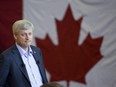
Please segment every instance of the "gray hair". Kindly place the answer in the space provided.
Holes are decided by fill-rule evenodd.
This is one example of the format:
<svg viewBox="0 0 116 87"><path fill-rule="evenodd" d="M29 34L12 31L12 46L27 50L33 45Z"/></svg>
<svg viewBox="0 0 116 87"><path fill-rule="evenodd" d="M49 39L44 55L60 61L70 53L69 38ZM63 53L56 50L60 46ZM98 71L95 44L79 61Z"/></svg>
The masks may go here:
<svg viewBox="0 0 116 87"><path fill-rule="evenodd" d="M32 29L33 31L34 27L33 25L30 21L26 20L19 20L15 22L12 27L13 33L14 34L16 34L20 31L18 30L23 30Z"/></svg>

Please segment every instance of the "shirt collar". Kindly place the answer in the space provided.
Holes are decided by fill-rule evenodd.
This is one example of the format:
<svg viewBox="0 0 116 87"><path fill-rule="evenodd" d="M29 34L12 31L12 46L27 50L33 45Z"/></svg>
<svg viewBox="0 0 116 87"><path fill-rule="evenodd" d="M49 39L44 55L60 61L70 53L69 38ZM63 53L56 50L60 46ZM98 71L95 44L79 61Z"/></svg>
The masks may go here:
<svg viewBox="0 0 116 87"><path fill-rule="evenodd" d="M17 47L21 55L28 56L29 54L29 57L32 53L33 55L33 52L30 46L29 47L28 52L25 51L21 46L16 43L16 47Z"/></svg>

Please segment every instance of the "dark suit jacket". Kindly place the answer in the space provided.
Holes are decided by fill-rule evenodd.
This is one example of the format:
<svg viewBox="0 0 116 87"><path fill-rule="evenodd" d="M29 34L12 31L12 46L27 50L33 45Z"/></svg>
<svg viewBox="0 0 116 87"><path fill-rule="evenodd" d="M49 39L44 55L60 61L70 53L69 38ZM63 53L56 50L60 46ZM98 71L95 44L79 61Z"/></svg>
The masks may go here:
<svg viewBox="0 0 116 87"><path fill-rule="evenodd" d="M31 87L31 86L27 72L24 64L22 60L19 52L16 46L17 45L13 45L12 47L3 52L0 56L0 87ZM33 53L33 55L38 66L41 74L43 83L47 83L47 80L44 67L43 62L43 61L40 49L34 46L31 46Z"/></svg>

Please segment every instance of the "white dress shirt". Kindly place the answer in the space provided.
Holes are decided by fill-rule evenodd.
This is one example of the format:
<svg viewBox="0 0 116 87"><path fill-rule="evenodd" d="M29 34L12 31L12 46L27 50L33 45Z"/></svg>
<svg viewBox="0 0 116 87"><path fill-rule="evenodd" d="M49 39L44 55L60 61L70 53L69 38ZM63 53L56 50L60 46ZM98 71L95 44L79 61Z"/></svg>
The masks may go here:
<svg viewBox="0 0 116 87"><path fill-rule="evenodd" d="M16 45L17 47L21 55L21 56L26 68L30 81L32 87L39 87L43 84L42 81L42 80L39 69L34 58L32 54L33 54L33 52L31 48L32 47L29 47L29 51L27 52L23 49L17 44Z"/></svg>

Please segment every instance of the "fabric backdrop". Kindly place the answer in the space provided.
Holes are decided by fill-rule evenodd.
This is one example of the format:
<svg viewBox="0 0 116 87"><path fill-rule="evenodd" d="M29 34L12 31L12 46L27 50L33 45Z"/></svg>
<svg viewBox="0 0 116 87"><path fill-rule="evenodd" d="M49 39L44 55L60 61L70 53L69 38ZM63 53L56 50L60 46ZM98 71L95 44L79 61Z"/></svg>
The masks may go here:
<svg viewBox="0 0 116 87"><path fill-rule="evenodd" d="M1 51L3 51L9 47L14 43L14 41L12 33L12 23L18 19L27 19L33 23L35 27L34 34L34 39L32 44L37 46L41 48L43 56L46 69L47 76L49 81L54 81L58 82L66 87L116 87L116 0L1 0L0 3L0 47Z"/></svg>

